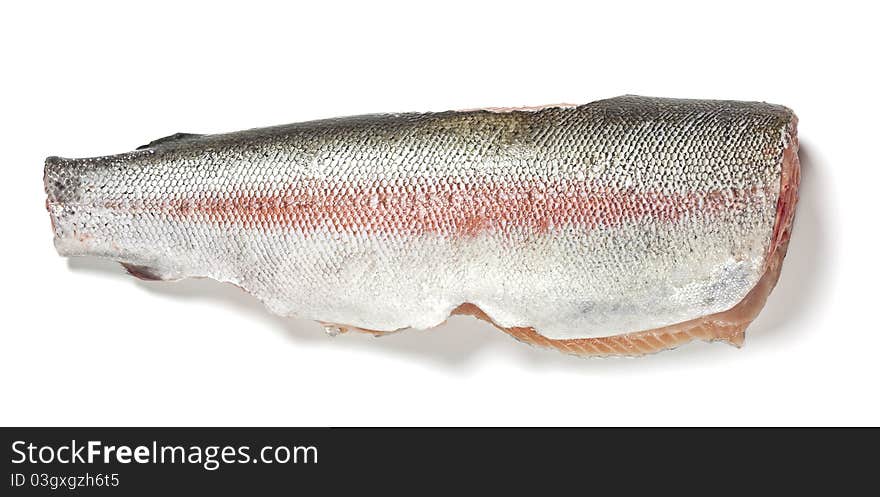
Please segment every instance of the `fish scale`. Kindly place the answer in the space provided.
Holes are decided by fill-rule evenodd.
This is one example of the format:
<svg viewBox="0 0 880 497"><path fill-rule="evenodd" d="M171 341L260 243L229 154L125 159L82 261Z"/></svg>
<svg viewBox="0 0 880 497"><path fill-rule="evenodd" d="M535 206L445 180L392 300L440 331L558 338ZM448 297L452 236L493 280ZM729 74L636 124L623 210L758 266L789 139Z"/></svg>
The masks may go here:
<svg viewBox="0 0 880 497"><path fill-rule="evenodd" d="M357 116L213 135L175 134L128 153L87 159L47 158L44 178L57 249L61 255L106 257L122 262L137 276L153 279L208 277L238 285L264 302L273 312L376 333L437 326L454 313L473 314L525 341L590 355L628 355L662 349L693 338L737 340L774 285L787 244L797 191L796 116L786 107L763 103L624 96L583 105L521 110L482 110Z"/></svg>

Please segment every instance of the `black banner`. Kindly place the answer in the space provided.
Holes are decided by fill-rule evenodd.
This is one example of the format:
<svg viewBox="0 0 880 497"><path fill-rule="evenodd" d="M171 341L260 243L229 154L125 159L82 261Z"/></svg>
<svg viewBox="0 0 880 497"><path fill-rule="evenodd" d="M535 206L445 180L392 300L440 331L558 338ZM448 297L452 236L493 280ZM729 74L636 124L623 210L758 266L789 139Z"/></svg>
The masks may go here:
<svg viewBox="0 0 880 497"><path fill-rule="evenodd" d="M676 488L699 481L720 484L729 489L760 480L764 491L772 484L781 489L828 480L835 471L843 471L847 476L832 478L839 490L875 473L878 430L734 429L515 429L209 428L6 428L1 431L5 448L4 495L155 495L159 493L214 492L242 494L257 491L311 492L378 491L397 489L415 493L443 491L471 491L477 483L497 490L506 487L539 491L617 486L631 490L642 486L648 491L675 482Z"/></svg>

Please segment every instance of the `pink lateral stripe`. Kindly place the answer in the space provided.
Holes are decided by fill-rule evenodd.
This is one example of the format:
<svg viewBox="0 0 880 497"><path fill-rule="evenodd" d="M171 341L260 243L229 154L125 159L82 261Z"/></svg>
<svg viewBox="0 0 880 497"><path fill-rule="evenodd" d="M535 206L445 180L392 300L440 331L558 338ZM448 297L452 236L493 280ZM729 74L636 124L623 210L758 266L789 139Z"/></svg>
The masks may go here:
<svg viewBox="0 0 880 497"><path fill-rule="evenodd" d="M434 186L410 185L403 187L359 186L336 183L316 183L289 189L284 193L265 195L234 194L226 198L205 198L193 200L172 200L160 209L175 217L196 218L216 223L239 224L248 227L288 226L304 233L325 229L354 232L392 232L404 234L440 233L458 236L473 236L481 232L524 227L541 234L551 228L574 226L594 228L612 226L648 218L671 223L690 215L712 216L723 211L743 211L767 201L772 192L761 189L740 190L736 189L683 193L640 192L633 189L622 191L596 187L586 182L568 181L547 187L539 183L528 184L446 183Z"/></svg>

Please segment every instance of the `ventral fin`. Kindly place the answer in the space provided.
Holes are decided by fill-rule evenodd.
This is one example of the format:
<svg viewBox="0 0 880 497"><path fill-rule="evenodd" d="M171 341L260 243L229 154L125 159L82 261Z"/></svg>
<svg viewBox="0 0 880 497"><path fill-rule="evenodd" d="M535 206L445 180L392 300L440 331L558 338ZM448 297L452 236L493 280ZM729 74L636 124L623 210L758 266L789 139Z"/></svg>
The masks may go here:
<svg viewBox="0 0 880 497"><path fill-rule="evenodd" d="M171 279L163 275L161 271L155 268L127 263L120 263L129 274L139 279L147 281L158 281Z"/></svg>
<svg viewBox="0 0 880 497"><path fill-rule="evenodd" d="M154 140L145 145L137 147L137 150L145 149L176 142L197 138L203 136L202 134L184 133L179 132L171 135Z"/></svg>

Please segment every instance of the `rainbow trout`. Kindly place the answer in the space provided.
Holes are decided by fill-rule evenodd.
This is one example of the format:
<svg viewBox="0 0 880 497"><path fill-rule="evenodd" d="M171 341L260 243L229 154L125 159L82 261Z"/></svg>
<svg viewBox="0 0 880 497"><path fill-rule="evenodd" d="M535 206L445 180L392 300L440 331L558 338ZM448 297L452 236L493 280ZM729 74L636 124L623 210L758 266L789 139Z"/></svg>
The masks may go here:
<svg viewBox="0 0 880 497"><path fill-rule="evenodd" d="M638 355L673 347L693 339L726 341L738 345L775 284L788 243L796 203L799 173L795 114L783 106L748 102L669 99L624 96L578 106L370 115L332 119L214 135L175 134L123 154L81 159L47 158L45 184L57 251L64 256L96 256L120 261L135 276L159 281L201 276L235 284L261 300L274 313L317 320L333 331L352 329L379 334L410 328L432 328L456 313L476 315L523 341L582 355Z"/></svg>

